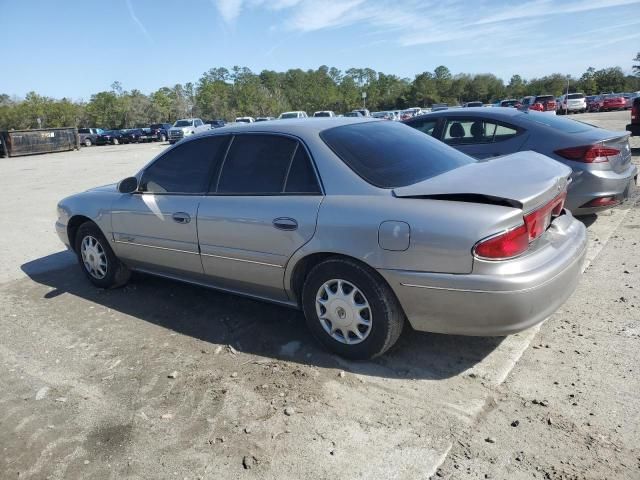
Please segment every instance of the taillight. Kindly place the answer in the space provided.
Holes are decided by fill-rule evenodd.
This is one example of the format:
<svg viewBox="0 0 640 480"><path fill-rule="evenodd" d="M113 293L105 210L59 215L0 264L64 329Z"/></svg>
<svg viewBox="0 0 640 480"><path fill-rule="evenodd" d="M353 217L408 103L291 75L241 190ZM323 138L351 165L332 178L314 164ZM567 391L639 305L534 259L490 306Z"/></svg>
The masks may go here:
<svg viewBox="0 0 640 480"><path fill-rule="evenodd" d="M537 111L542 111L544 110L544 106L540 103L535 103L529 107L531 108L529 109Z"/></svg>
<svg viewBox="0 0 640 480"><path fill-rule="evenodd" d="M594 199L587 203L580 208L599 207L607 207L614 206L622 202L615 197L611 196L605 196L607 197L602 197Z"/></svg>
<svg viewBox="0 0 640 480"><path fill-rule="evenodd" d="M522 225L516 228L492 237L477 244L474 249L475 255L483 258L495 260L504 259L515 257L521 254L527 250L529 243L529 237L526 225Z"/></svg>
<svg viewBox="0 0 640 480"><path fill-rule="evenodd" d="M613 157L619 154L619 150L611 147L607 147L600 145L591 145L587 146L572 147L558 150L554 152L564 158L585 163L601 163L606 162L610 159L607 157Z"/></svg>
<svg viewBox="0 0 640 480"><path fill-rule="evenodd" d="M527 250L530 243L542 235L551 223L552 218L561 214L563 209L566 196L566 191L565 191L543 206L524 216L524 224L502 233L495 235L477 243L473 250L474 255L483 259L496 260L503 260L519 256Z"/></svg>
<svg viewBox="0 0 640 480"><path fill-rule="evenodd" d="M554 198L551 202L524 216L525 225L527 227L529 242L534 240L544 233L550 224L553 216L558 216L562 211L566 197L566 192L563 193Z"/></svg>

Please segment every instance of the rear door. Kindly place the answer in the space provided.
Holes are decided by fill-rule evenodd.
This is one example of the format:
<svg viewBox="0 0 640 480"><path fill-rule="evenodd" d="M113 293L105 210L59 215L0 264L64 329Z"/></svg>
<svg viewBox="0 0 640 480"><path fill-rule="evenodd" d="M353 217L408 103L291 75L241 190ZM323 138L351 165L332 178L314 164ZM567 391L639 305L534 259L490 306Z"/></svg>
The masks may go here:
<svg viewBox="0 0 640 480"><path fill-rule="evenodd" d="M209 186L211 176L217 162L224 152L229 139L228 135L195 139L184 142L170 149L145 169L141 178L139 192L121 195L112 208L112 223L116 254L134 266L160 272L184 275L201 275L203 271L198 247L197 224L198 208Z"/></svg>
<svg viewBox="0 0 640 480"><path fill-rule="evenodd" d="M204 271L210 281L220 287L278 300L287 300L284 286L284 272L286 264L293 253L311 239L315 231L318 210L323 198L317 174L305 146L294 138L272 134L243 134L234 136L211 193L202 201L198 214L198 232Z"/></svg>
<svg viewBox="0 0 640 480"><path fill-rule="evenodd" d="M442 141L455 148L477 159L485 159L517 152L524 142L526 138L524 130L511 124L481 117L448 117L443 128Z"/></svg>

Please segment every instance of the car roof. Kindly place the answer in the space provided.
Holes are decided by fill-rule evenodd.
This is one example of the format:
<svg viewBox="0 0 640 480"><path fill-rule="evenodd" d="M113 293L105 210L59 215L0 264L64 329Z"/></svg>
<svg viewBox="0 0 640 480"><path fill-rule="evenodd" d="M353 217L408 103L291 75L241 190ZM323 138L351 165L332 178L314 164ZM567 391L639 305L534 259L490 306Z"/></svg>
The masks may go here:
<svg viewBox="0 0 640 480"><path fill-rule="evenodd" d="M511 108L496 108L474 107L470 107L463 109L449 109L432 112L417 116L407 121L413 121L417 119L433 117L448 117L471 116L479 116L501 118L511 117L524 113L519 110Z"/></svg>
<svg viewBox="0 0 640 480"><path fill-rule="evenodd" d="M248 124L224 126L214 131L208 131L199 135L209 135L225 133L242 133L253 132L282 133L296 135L316 135L325 130L335 127L352 124L376 121L385 121L367 117L312 117L301 119L284 119L272 122L261 122Z"/></svg>

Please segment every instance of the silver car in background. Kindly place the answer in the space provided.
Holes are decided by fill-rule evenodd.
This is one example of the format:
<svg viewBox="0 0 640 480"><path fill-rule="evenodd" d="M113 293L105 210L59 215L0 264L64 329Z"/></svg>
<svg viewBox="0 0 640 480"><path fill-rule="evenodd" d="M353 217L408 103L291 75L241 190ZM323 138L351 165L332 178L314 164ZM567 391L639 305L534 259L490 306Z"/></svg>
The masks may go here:
<svg viewBox="0 0 640 480"><path fill-rule="evenodd" d="M477 159L482 160L529 150L541 153L570 167L572 171L566 205L576 216L598 212L618 205L628 198L637 181L638 169L633 163L629 141L629 132L618 132L610 131L581 122L529 110L524 112L514 109L469 108L464 111L443 111L425 115L408 120L405 123Z"/></svg>
<svg viewBox="0 0 640 480"><path fill-rule="evenodd" d="M536 153L524 152L481 163L418 131L396 122L342 118L287 120L223 128L193 137L165 150L133 177L60 200L56 228L60 239L76 253L83 272L97 287L108 288L125 284L132 269L303 309L309 329L327 348L348 358L362 359L382 354L395 343L407 321L415 330L470 335L505 335L531 327L555 311L576 288L586 249L585 227L563 208L570 168Z"/></svg>

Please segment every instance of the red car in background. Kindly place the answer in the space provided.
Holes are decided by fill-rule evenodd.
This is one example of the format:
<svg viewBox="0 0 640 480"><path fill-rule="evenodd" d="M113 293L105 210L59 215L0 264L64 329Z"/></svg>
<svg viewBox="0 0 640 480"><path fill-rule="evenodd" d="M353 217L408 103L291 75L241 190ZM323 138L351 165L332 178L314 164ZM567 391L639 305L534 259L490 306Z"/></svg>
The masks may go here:
<svg viewBox="0 0 640 480"><path fill-rule="evenodd" d="M519 109L524 111L529 110L544 112L551 112L556 113L556 98L552 95L538 95L536 96L527 96L522 99Z"/></svg>
<svg viewBox="0 0 640 480"><path fill-rule="evenodd" d="M589 106L590 111L594 111L596 112L603 111L622 110L626 108L626 101L624 97L620 95L616 94L602 94L595 97Z"/></svg>

